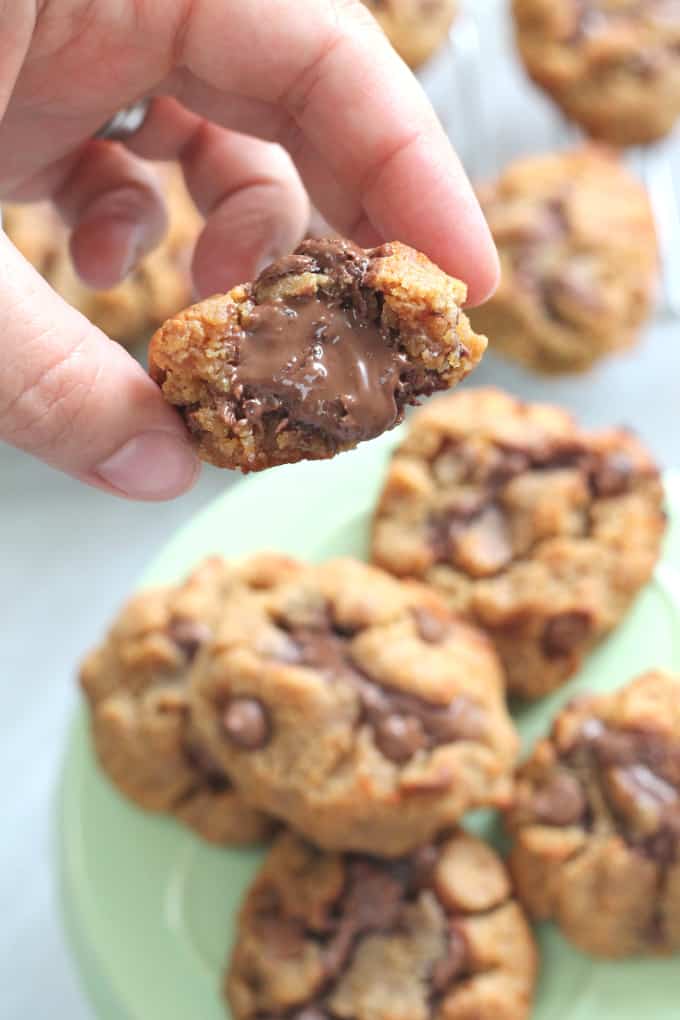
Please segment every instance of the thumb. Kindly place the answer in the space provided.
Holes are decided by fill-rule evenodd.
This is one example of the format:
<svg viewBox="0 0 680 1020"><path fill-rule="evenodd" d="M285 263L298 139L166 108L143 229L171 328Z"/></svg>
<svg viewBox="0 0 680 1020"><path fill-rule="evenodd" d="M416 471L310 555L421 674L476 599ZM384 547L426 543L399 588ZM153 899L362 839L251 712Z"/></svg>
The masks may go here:
<svg viewBox="0 0 680 1020"><path fill-rule="evenodd" d="M198 476L199 465L178 415L164 402L157 387L130 355L59 298L0 231L0 439L87 483L128 498L147 500L169 499L189 489Z"/></svg>

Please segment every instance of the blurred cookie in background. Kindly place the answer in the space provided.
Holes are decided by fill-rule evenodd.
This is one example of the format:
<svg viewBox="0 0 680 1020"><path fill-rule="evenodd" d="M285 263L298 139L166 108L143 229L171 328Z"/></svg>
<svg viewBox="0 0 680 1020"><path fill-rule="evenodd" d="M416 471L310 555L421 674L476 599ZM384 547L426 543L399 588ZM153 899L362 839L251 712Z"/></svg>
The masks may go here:
<svg viewBox="0 0 680 1020"><path fill-rule="evenodd" d="M362 0L380 24L394 48L409 66L416 69L426 62L443 44L457 11L457 0Z"/></svg>
<svg viewBox="0 0 680 1020"><path fill-rule="evenodd" d="M673 0L515 0L513 4L519 50L531 78L548 92L568 117L579 124L593 137L623 146L649 143L670 133L680 113L680 4Z"/></svg>
<svg viewBox="0 0 680 1020"><path fill-rule="evenodd" d="M169 223L167 233L155 250L145 257L124 281L110 290L100 291L90 289L78 276L69 257L69 230L49 202L3 206L4 229L12 242L59 294L110 337L128 347L144 342L161 323L193 299L190 265L194 245L202 226L202 218L187 193L179 166L168 164L159 168L165 183Z"/></svg>
<svg viewBox="0 0 680 1020"><path fill-rule="evenodd" d="M658 278L657 240L651 207L645 190L612 153L593 144L573 151L526 158L513 163L496 181L479 189L479 196L500 253L502 276L498 291L487 304L469 312L474 328L489 334L490 349L515 359L534 371L555 374L588 370L601 357L629 347L636 342L641 327L652 311Z"/></svg>

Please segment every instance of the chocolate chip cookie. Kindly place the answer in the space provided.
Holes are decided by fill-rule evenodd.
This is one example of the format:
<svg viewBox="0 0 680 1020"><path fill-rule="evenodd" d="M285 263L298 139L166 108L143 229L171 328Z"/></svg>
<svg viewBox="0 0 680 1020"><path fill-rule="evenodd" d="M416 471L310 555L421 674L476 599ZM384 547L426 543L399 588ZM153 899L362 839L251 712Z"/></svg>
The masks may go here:
<svg viewBox="0 0 680 1020"><path fill-rule="evenodd" d="M457 0L363 0L383 29L392 45L409 66L416 69L426 62L443 44L457 12Z"/></svg>
<svg viewBox="0 0 680 1020"><path fill-rule="evenodd" d="M513 0L519 50L531 77L549 93L566 114L594 137L619 145L643 144L661 138L671 131L680 113L680 7L676 0Z"/></svg>
<svg viewBox="0 0 680 1020"><path fill-rule="evenodd" d="M340 855L319 851L288 832L278 838L245 899L240 918L239 930L226 981L226 994L234 1020L254 1020L262 1016L292 1020L435 1020L523 1020L530 1015L536 969L536 952L529 926L513 895L503 864L492 849L480 840L456 831L402 859L391 861L355 854Z"/></svg>
<svg viewBox="0 0 680 1020"><path fill-rule="evenodd" d="M193 306L164 325L152 339L149 370L169 402L179 407L202 458L219 466L251 471L303 459L328 458L392 427L402 419L405 407L438 390L450 387L474 368L484 352L487 339L474 335L461 309L467 288L438 269L426 257L396 242L366 251L338 238L307 240L294 253L271 264L256 281Z"/></svg>
<svg viewBox="0 0 680 1020"><path fill-rule="evenodd" d="M613 957L680 950L680 678L659 672L648 672L612 695L581 697L558 715L549 738L541 742L519 772L516 805L507 818L515 839L510 863L521 900L536 919L554 918L568 938L590 954Z"/></svg>
<svg viewBox="0 0 680 1020"><path fill-rule="evenodd" d="M638 591L652 575L664 531L663 492L657 469L642 445L625 429L585 433L566 412L552 405L525 404L496 389L477 389L435 401L413 418L410 432L393 457L375 515L372 548L373 561L400 577L417 578L435 587L453 609L468 616L490 635L503 661L510 691L525 697L539 697L564 683L579 667L586 653L620 621Z"/></svg>
<svg viewBox="0 0 680 1020"><path fill-rule="evenodd" d="M3 207L4 228L11 241L61 296L109 336L126 346L133 346L146 340L165 319L186 305L193 296L190 263L194 245L202 226L202 219L188 195L178 168L168 164L161 171L166 192L169 220L168 231L156 249L143 259L124 282L109 290L98 292L87 287L76 274L70 258L68 230L50 203L44 202L27 205L11 205Z"/></svg>
<svg viewBox="0 0 680 1020"><path fill-rule="evenodd" d="M244 803L217 762L191 735L187 686L190 669L202 646L212 638L216 617L225 598L243 581L235 569L218 559L210 559L180 585L146 591L131 600L119 616L104 643L88 656L81 669L81 682L90 705L93 742L101 765L115 785L129 798L149 811L171 812L211 842L248 843L266 835L272 827L265 817ZM266 560L251 565L251 575L268 570ZM276 572L286 570L282 560Z"/></svg>
<svg viewBox="0 0 680 1020"><path fill-rule="evenodd" d="M399 856L453 823L469 808L506 804L511 793L510 777L517 750L517 738L505 706L502 671L489 641L479 630L451 616L436 596L421 586L401 583L381 571L352 560L338 560L319 565L298 565L298 571L225 601L213 642L196 664L191 681L191 713L196 738L252 805L285 821L322 847Z"/></svg>
<svg viewBox="0 0 680 1020"><path fill-rule="evenodd" d="M473 327L489 333L492 349L517 360L536 372L561 373L587 370L598 358L632 346L652 310L658 277L658 255L654 221L646 191L614 156L593 145L573 151L524 159L512 164L497 181L479 190L479 196L500 253L502 273L498 292L483 306L469 312Z"/></svg>

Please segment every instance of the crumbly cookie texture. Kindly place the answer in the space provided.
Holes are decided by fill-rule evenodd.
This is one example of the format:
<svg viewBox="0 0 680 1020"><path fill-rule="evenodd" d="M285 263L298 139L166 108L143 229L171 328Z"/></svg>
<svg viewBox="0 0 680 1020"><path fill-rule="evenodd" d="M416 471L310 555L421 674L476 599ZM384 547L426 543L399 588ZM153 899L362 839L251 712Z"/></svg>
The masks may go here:
<svg viewBox="0 0 680 1020"><path fill-rule="evenodd" d="M656 292L658 273L657 241L653 216L645 189L610 152L592 145L577 150L519 160L508 168L497 181L479 190L479 196L500 254L502 273L498 292L483 306L469 313L474 328L489 333L492 350L516 359L534 371L553 374L588 370L601 357L630 347L639 337L640 327L650 315Z"/></svg>
<svg viewBox="0 0 680 1020"><path fill-rule="evenodd" d="M249 843L267 836L273 825L261 814L245 804L215 760L191 736L189 721L188 680L190 669L202 647L211 640L217 615L225 599L243 580L235 569L217 558L206 561L183 584L145 591L131 600L121 613L103 644L89 655L81 668L81 683L90 705L93 743L102 768L125 795L146 810L172 813L206 839L218 843ZM249 572L253 576L268 569L267 560L253 561ZM277 572L285 568L277 561Z"/></svg>
<svg viewBox="0 0 680 1020"><path fill-rule="evenodd" d="M540 696L561 685L577 670L587 652L618 623L653 571L664 532L663 491L657 468L641 444L627 431L615 429L592 433L582 431L565 411L551 405L525 404L495 389L476 389L434 402L413 418L408 436L393 456L374 519L372 555L375 562L399 577L419 579L433 586L455 611L470 617L490 635L504 663L510 692L529 698Z"/></svg>
<svg viewBox="0 0 680 1020"><path fill-rule="evenodd" d="M468 808L508 804L518 740L505 706L502 670L488 639L480 631L453 617L425 587L398 582L383 572L352 560L338 560L319 565L299 565L297 575L285 574L225 602L214 641L191 673L191 715L197 741L232 779L247 801L290 825L322 847L399 856L455 822Z"/></svg>
<svg viewBox="0 0 680 1020"><path fill-rule="evenodd" d="M539 743L519 772L516 803L507 820L515 839L510 865L520 898L534 918L555 920L568 938L588 953L608 957L680 951L680 677L651 671L611 695L582 697L559 713L549 738Z"/></svg>
<svg viewBox="0 0 680 1020"><path fill-rule="evenodd" d="M169 215L168 231L156 249L143 259L124 282L109 290L98 291L88 288L76 274L70 258L68 229L48 202L3 206L4 228L11 241L61 296L109 336L128 347L147 341L154 330L166 319L192 300L193 292L190 265L193 248L202 226L202 219L186 191L180 169L168 164L161 169Z"/></svg>
<svg viewBox="0 0 680 1020"><path fill-rule="evenodd" d="M671 132L680 113L680 11L675 0L513 0L518 48L531 77L551 95L567 116L581 125L594 137L618 145L644 144L660 138Z"/></svg>
<svg viewBox="0 0 680 1020"><path fill-rule="evenodd" d="M529 1017L536 973L536 952L529 926L514 897L503 863L488 845L462 832L454 832L402 859L391 861L353 854L342 855L319 851L289 832L279 837L248 893L241 912L238 935L226 979L226 994L234 1020L255 1020L260 1017L318 1020L522 1020Z"/></svg>
<svg viewBox="0 0 680 1020"><path fill-rule="evenodd" d="M457 0L363 0L383 29L392 45L409 66L416 69L426 62L443 45L457 12Z"/></svg>
<svg viewBox="0 0 680 1020"><path fill-rule="evenodd" d="M435 391L452 386L474 368L484 352L487 340L473 333L461 308L466 296L465 285L445 275L424 256L397 242L367 251L339 238L305 240L295 253L271 264L256 281L197 304L166 323L155 335L150 349L150 371L168 401L180 409L201 457L217 465L251 471L298 460L326 458L376 436L401 421L406 406Z"/></svg>

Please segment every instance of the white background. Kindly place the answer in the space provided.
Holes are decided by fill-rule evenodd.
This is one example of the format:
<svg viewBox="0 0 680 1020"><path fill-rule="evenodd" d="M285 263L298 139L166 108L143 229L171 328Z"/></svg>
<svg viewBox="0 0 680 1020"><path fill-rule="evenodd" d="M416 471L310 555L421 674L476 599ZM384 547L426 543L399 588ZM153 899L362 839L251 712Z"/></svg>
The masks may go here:
<svg viewBox="0 0 680 1020"><path fill-rule="evenodd" d="M68 722L77 700L73 673L82 652L98 639L147 562L181 523L234 480L229 474L208 470L193 493L171 505L132 505L84 488L14 451L0 447L0 919L0 1020L92 1020L62 936L54 875L55 792ZM525 396L563 401L590 424L627 423L639 430L665 465L679 462L677 412L680 389L680 339L677 321L663 313L633 354L609 362L585 378L556 383L533 380L518 369L489 358L475 376L475 382L495 381ZM475 109L475 74L466 66L463 88L455 83L446 54L425 74L425 81L455 134L471 172L488 174L510 156L564 142L569 137L548 104L526 84L510 55L509 39L503 18L481 16L482 62L478 72L486 118L482 126ZM473 4L477 13L486 6L479 0Z"/></svg>

